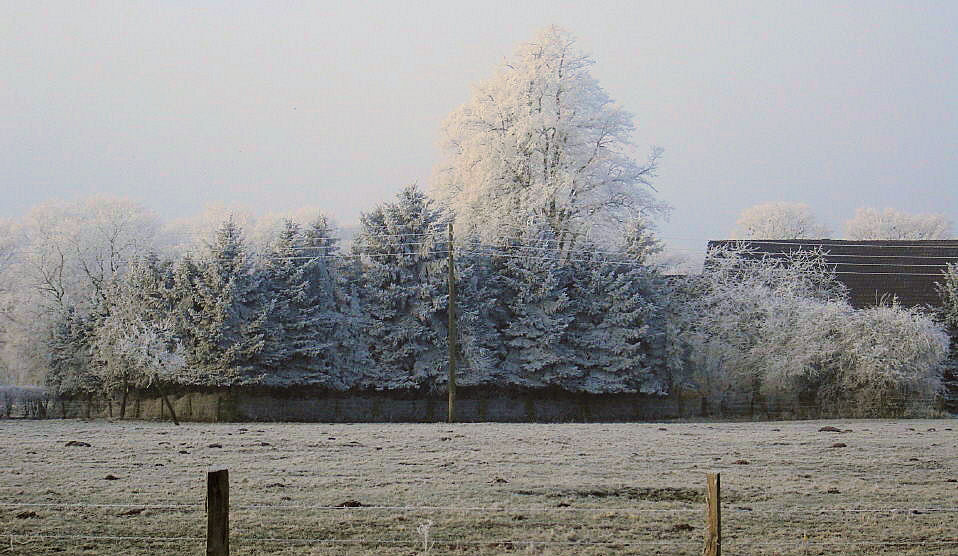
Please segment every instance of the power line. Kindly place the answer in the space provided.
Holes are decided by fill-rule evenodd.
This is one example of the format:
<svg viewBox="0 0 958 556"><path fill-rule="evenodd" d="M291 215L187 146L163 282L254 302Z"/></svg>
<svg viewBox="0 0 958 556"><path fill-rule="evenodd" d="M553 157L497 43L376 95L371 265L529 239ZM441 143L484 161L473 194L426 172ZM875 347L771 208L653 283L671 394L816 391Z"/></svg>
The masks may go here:
<svg viewBox="0 0 958 556"><path fill-rule="evenodd" d="M929 245L915 244L893 245L881 245L869 243L825 243L821 241L807 240L764 240L742 239L730 239L728 240L711 240L717 243L730 244L772 245L815 246L823 249L832 248L855 247L863 247L885 249L902 249L906 248L919 249L945 249L958 251L958 240L874 240L877 242L900 241L927 241L950 242L954 245ZM827 241L845 241L843 240L824 240Z"/></svg>
<svg viewBox="0 0 958 556"><path fill-rule="evenodd" d="M441 227L437 227L427 232L403 233L396 234L384 233L372 233L361 231L356 234L353 238L366 237L393 238L415 237L419 237L435 235L441 235ZM216 234L216 230L210 230L209 232L197 231L172 231L160 232L159 235L172 236L179 236L209 239L214 239ZM308 239L314 240L330 240L341 241L347 239L340 235L334 236L313 236ZM248 234L244 233L241 236L248 240ZM299 237L303 237L301 228ZM275 233L270 237L276 237Z"/></svg>

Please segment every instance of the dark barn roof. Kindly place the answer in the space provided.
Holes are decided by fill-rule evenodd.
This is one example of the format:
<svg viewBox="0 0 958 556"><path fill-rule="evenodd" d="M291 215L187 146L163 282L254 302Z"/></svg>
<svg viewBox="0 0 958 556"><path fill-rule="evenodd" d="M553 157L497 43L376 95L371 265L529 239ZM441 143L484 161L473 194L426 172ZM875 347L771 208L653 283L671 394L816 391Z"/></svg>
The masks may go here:
<svg viewBox="0 0 958 556"><path fill-rule="evenodd" d="M934 284L940 282L947 263L958 263L958 240L895 240L857 241L824 239L807 240L728 240L710 241L707 248L745 244L759 256L820 249L824 254L825 261L833 266L838 279L848 287L851 304L856 307L869 307L896 296L901 304L907 306L937 306L941 303Z"/></svg>

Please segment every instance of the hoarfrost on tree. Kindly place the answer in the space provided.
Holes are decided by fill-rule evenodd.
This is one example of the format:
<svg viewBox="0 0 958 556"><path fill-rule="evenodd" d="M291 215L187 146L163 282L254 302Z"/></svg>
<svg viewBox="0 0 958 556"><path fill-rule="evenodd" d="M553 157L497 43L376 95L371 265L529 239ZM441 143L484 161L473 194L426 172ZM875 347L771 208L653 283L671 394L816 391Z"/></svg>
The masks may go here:
<svg viewBox="0 0 958 556"><path fill-rule="evenodd" d="M847 237L856 240L935 240L950 239L954 237L953 224L944 214L910 214L891 208L887 208L883 211L872 208L858 208L854 217L845 223Z"/></svg>
<svg viewBox="0 0 958 556"><path fill-rule="evenodd" d="M637 163L631 137L634 126L632 116L615 103L589 72L594 60L578 48L573 35L553 25L543 30L532 41L519 46L513 57L498 68L494 76L476 85L470 99L447 118L441 128L442 161L436 169L430 193L453 212L463 235L476 233L487 243L534 218L547 221L562 246L570 246L582 236L614 241L620 239L622 229L634 216L658 214L666 207L652 196L651 183L661 151L654 148L646 164Z"/></svg>
<svg viewBox="0 0 958 556"><path fill-rule="evenodd" d="M888 410L881 400L907 405L909 400L923 402L937 393L948 341L940 325L919 311L893 305L857 310L849 304L843 288L836 280L819 252L797 252L784 257L758 256L753 252L734 249L716 249L708 254L703 275L686 279L676 291L679 301L672 304L675 343L684 346L685 376L676 382L697 389L716 405L747 404L756 411L770 404L816 404L848 414L875 415Z"/></svg>
<svg viewBox="0 0 958 556"><path fill-rule="evenodd" d="M772 202L752 206L742 211L731 234L733 239L763 239L767 240L786 239L810 239L827 237L830 233L828 228L819 223L807 204L803 203L779 202Z"/></svg>
<svg viewBox="0 0 958 556"><path fill-rule="evenodd" d="M194 260L190 255L183 258L176 266L173 277L173 287L177 305L177 332L187 347L188 367L201 375L209 385L223 385L247 382L257 382L261 376L255 360L264 347L264 326L271 306L260 295L261 278L255 271L240 228L230 218L223 223L203 254Z"/></svg>
<svg viewBox="0 0 958 556"><path fill-rule="evenodd" d="M378 389L434 388L446 380L445 370L448 360L444 347L446 335L446 314L449 296L445 293L448 248L444 237L444 222L440 213L416 186L409 186L400 191L395 202L386 202L361 217L361 229L353 244L354 254L361 260L362 299L369 353L373 363L373 371L367 373L365 386Z"/></svg>

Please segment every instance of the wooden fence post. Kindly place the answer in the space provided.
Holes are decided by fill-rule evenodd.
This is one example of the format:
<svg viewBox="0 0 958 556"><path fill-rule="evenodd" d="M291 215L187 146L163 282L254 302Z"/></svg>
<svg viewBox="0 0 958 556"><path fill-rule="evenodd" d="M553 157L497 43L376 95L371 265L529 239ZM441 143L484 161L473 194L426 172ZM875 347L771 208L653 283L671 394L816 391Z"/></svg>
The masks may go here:
<svg viewBox="0 0 958 556"><path fill-rule="evenodd" d="M207 503L208 529L207 534L207 556L229 556L229 491L228 470L224 469L208 472Z"/></svg>
<svg viewBox="0 0 958 556"><path fill-rule="evenodd" d="M720 486L720 473L712 473L707 475L707 529L703 556L721 556L721 535Z"/></svg>

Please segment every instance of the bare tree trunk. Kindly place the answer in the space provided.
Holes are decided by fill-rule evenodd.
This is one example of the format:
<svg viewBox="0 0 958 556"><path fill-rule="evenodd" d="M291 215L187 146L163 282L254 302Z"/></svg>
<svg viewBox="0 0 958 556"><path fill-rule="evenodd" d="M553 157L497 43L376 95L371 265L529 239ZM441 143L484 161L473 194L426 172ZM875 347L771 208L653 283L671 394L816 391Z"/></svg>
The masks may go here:
<svg viewBox="0 0 958 556"><path fill-rule="evenodd" d="M119 419L121 420L125 419L125 415L126 411L128 395L129 391L129 386L125 381L124 388L120 408L120 412Z"/></svg>
<svg viewBox="0 0 958 556"><path fill-rule="evenodd" d="M158 387L161 397L165 405L170 412L171 418L175 425L179 426L180 424L178 420L174 409L166 394L165 390Z"/></svg>

